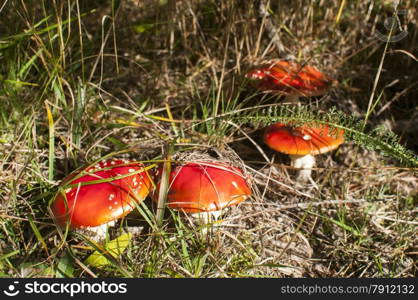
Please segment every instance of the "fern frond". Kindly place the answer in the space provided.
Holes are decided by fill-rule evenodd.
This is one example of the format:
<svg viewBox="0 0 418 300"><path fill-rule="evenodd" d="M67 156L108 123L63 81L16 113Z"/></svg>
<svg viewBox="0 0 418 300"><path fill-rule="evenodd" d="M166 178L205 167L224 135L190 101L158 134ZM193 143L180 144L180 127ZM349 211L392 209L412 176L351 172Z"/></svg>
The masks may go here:
<svg viewBox="0 0 418 300"><path fill-rule="evenodd" d="M382 126L371 128L365 126L364 121L352 115L348 115L338 110L334 107L327 112L315 110L311 106L307 105L297 107L284 105L270 105L264 106L254 107L226 113L210 120L216 122L226 118L238 125L250 124L256 127L263 127L276 122L291 123L297 126L307 123L320 124L326 124L333 128L344 130L346 140L350 140L366 149L375 151L385 156L391 157L398 160L402 165L413 167L418 167L418 156L400 144L398 136L388 129Z"/></svg>

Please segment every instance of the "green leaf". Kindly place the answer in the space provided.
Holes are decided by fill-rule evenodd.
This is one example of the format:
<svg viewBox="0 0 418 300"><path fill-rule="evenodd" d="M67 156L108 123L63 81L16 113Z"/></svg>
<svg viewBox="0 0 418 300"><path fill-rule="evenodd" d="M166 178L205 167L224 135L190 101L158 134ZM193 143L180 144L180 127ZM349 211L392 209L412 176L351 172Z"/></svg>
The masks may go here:
<svg viewBox="0 0 418 300"><path fill-rule="evenodd" d="M154 24L140 24L133 26L134 31L138 33L143 33L150 30L154 27Z"/></svg>
<svg viewBox="0 0 418 300"><path fill-rule="evenodd" d="M99 251L95 251L85 260L85 264L100 268L101 267L112 264L107 257L111 257L116 258L122 254L129 244L132 237L132 233L125 233L117 238L106 243L103 248L103 252Z"/></svg>
<svg viewBox="0 0 418 300"><path fill-rule="evenodd" d="M67 253L62 257L59 262L55 273L56 278L71 278L73 277L74 267L73 260L71 256Z"/></svg>
<svg viewBox="0 0 418 300"><path fill-rule="evenodd" d="M36 274L36 276L41 277L53 277L55 275L56 277L56 271L55 273L53 267L47 267L43 269L39 272L41 273Z"/></svg>

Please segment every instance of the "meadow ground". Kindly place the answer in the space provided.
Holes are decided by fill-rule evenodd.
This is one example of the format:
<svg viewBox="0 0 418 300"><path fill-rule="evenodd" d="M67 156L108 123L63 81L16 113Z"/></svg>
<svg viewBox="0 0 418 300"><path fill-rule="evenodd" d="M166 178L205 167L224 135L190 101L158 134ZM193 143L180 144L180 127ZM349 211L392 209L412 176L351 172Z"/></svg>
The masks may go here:
<svg viewBox="0 0 418 300"><path fill-rule="evenodd" d="M0 276L9 277L388 277L416 277L418 273L418 182L417 178L418 120L418 14L416 0L402 0L396 10L393 0L334 1L321 0L233 1L190 0L100 1L22 1L8 0L0 8ZM167 209L161 219L157 219L155 204L148 198L133 212L109 230L107 239L111 240L127 232L132 232L132 238L124 251L104 265L90 265L86 259L94 250L106 254L102 247L88 241L82 232L60 235L47 209L62 179L73 170L107 155L138 160L149 166L164 159L172 162L205 159L228 161L241 167L249 179L253 197L227 211L218 223L205 234L185 214ZM298 185L288 156L276 153L262 143L263 127L272 121L289 120L301 122L316 119L346 126L346 142L335 151L319 156L312 176L316 185ZM302 100L301 108L284 104L279 96L256 91L244 77L245 72L263 61L277 58L312 64L339 81L326 95Z"/></svg>

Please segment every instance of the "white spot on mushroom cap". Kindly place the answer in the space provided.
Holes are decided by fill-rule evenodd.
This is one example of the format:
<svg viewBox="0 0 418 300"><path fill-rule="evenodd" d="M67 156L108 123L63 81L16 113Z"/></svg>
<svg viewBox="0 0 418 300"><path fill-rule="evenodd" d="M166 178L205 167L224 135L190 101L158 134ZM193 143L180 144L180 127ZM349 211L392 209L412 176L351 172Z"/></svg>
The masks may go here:
<svg viewBox="0 0 418 300"><path fill-rule="evenodd" d="M310 140L313 138L309 135L305 134L302 138L305 140Z"/></svg>
<svg viewBox="0 0 418 300"><path fill-rule="evenodd" d="M263 79L263 76L261 74L257 73L256 73L252 75L252 79Z"/></svg>

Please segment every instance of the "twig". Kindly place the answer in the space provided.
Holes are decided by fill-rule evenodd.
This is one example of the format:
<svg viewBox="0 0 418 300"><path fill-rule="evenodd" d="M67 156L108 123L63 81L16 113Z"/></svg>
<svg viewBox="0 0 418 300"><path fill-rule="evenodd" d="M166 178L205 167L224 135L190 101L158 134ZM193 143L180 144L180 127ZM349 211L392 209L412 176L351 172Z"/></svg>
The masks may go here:
<svg viewBox="0 0 418 300"><path fill-rule="evenodd" d="M283 45L280 39L280 36L277 29L277 25L275 25L270 13L268 11L269 2L266 4L264 0L260 0L259 2L258 11L259 14L263 19L267 33L272 42L276 47L276 49L279 55L280 55L284 54L285 50Z"/></svg>

